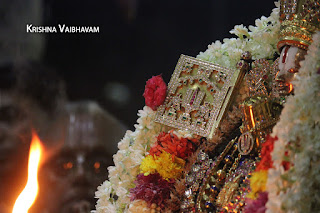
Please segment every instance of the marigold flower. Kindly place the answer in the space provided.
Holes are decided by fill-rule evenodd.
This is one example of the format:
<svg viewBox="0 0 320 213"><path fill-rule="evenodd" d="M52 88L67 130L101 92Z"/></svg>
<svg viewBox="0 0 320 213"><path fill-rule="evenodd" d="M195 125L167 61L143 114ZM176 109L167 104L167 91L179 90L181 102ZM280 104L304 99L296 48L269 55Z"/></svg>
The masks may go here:
<svg viewBox="0 0 320 213"><path fill-rule="evenodd" d="M250 187L252 191L249 193L247 197L252 199L256 199L258 195L260 192L264 192L266 189L266 184L268 176L268 170L260 170L262 171L257 171L253 173L250 179Z"/></svg>
<svg viewBox="0 0 320 213"><path fill-rule="evenodd" d="M185 160L186 159L194 152L196 148L195 147L191 141L185 138L180 138L171 132L172 133L166 133L164 132L158 135L157 141L154 145L150 150L149 153L152 155L159 155L164 151L168 152L169 153L174 156L176 156Z"/></svg>
<svg viewBox="0 0 320 213"><path fill-rule="evenodd" d="M146 176L150 174L155 173L157 170L157 165L153 156L151 155L147 155L142 161L140 167L141 172Z"/></svg>
<svg viewBox="0 0 320 213"><path fill-rule="evenodd" d="M271 155L271 151L272 152L274 147L274 143L277 139L277 137L274 138L269 135L268 135L265 142L262 144L261 155L261 159L257 166L256 171L264 170L268 170L268 169L273 167L273 163Z"/></svg>
<svg viewBox="0 0 320 213"><path fill-rule="evenodd" d="M140 166L141 173L145 173L143 174L146 175L152 174L156 172L160 174L162 178L166 179L166 180L170 179L174 179L178 178L181 174L182 173L185 162L183 159L177 157L173 157L170 153L163 151L159 156L155 155L149 155L144 159L143 160Z"/></svg>

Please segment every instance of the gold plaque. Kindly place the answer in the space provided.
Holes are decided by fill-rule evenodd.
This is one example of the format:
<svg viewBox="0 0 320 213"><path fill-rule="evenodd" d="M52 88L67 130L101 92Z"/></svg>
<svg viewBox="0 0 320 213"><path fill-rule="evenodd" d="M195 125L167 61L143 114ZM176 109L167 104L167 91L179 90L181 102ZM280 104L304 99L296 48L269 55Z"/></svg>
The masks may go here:
<svg viewBox="0 0 320 213"><path fill-rule="evenodd" d="M187 130L195 134L205 137L212 137L214 131L219 125L220 121L226 110L230 99L235 87L238 85L244 74L238 70L229 69L224 67L191 57L183 55L181 55L174 72L168 85L168 92L164 104L158 107L155 121L169 126L175 128L183 130Z"/></svg>

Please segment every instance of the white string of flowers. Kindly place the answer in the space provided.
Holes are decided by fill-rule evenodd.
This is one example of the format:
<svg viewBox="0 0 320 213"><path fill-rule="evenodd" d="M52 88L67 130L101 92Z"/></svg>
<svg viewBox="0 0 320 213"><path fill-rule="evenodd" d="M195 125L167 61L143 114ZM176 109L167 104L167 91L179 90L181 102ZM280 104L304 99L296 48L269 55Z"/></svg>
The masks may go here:
<svg viewBox="0 0 320 213"><path fill-rule="evenodd" d="M249 26L249 28L242 25L236 25L234 29L229 32L239 37L237 38L227 38L223 39L223 44L218 40L211 44L205 52L201 52L197 57L200 59L215 63L228 68L236 68L236 64L240 59L241 54L245 51L250 51L252 55L253 60L263 58L268 58L272 59L274 57L274 53L277 52L277 47L279 31L280 27L279 16L279 2L275 3L276 7L273 10L269 17L262 16L261 19L256 19L255 24L257 26Z"/></svg>
<svg viewBox="0 0 320 213"><path fill-rule="evenodd" d="M138 174L140 165L142 160L145 156L150 147L154 144L159 133L167 130L165 126L154 122L155 112L150 107L146 106L141 110L139 110L138 115L139 117L135 126L135 131L133 132L128 130L123 138L118 145L119 150L113 157L115 165L108 167L109 175L109 180L106 180L102 185L98 187L98 191L96 193L96 198L98 198L96 206L96 210L92 211L92 213L122 212L126 211L130 203L129 190L135 186L133 182Z"/></svg>
<svg viewBox="0 0 320 213"><path fill-rule="evenodd" d="M269 197L267 205L267 212L319 212L320 210L320 147L320 76L319 72L320 62L320 31L313 38L313 42L309 49L305 60L301 62L301 67L296 79L293 83L295 90L295 95L288 98L281 115L279 121L273 130L273 135L279 137L275 143L272 155L274 168L269 170L268 175L268 181L266 187L269 193ZM289 161L292 165L290 169L285 172L281 164L285 160ZM284 152L289 150L289 155Z"/></svg>

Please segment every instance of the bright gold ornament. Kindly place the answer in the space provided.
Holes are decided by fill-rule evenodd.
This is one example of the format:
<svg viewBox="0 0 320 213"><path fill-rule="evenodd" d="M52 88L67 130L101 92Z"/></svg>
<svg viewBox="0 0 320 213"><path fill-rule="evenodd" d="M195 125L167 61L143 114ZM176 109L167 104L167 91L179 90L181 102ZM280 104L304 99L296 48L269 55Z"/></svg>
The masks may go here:
<svg viewBox="0 0 320 213"><path fill-rule="evenodd" d="M312 35L320 29L320 5L319 0L280 0L280 20L281 24L280 29L280 40L277 46L279 50L286 45L295 46L304 49L308 49L308 47L312 42Z"/></svg>

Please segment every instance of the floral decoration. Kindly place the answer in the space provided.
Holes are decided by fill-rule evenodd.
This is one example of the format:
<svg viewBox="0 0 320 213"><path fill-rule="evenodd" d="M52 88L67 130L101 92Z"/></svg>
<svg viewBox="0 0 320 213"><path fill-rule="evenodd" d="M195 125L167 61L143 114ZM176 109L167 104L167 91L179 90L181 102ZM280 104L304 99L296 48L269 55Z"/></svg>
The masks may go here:
<svg viewBox="0 0 320 213"><path fill-rule="evenodd" d="M156 110L158 106L160 106L164 101L166 96L167 86L163 79L161 75L157 75L159 76L154 76L146 82L145 90L143 96L144 96L146 105L153 109L151 110Z"/></svg>
<svg viewBox="0 0 320 213"><path fill-rule="evenodd" d="M185 164L185 160L179 157L187 158L187 156L192 154L195 149L190 141L186 138L178 137L172 130L168 133L162 132L157 136L157 141L150 149L149 153L142 161L140 167L140 173L137 177L135 188L131 189L131 200L145 200L150 207L153 203L162 208L165 207L165 203L170 197L171 191L173 190L175 181L180 177L184 169Z"/></svg>
<svg viewBox="0 0 320 213"><path fill-rule="evenodd" d="M185 162L184 160L177 157L173 158L171 154L164 151L158 156L156 155L148 155L142 162L140 168L142 174L143 172L145 176L146 175L152 174L156 172L160 174L162 178L166 179L167 180L172 178L174 179L179 177L180 176L184 166Z"/></svg>
<svg viewBox="0 0 320 213"><path fill-rule="evenodd" d="M262 144L261 153L261 159L257 166L256 171L267 170L273 167L273 163L272 161L271 154L273 150L274 144L277 139L277 137L274 138L269 135L266 137L266 141Z"/></svg>
<svg viewBox="0 0 320 213"><path fill-rule="evenodd" d="M245 208L245 212L278 212L318 212L320 200L320 188L320 126L320 77L319 73L320 63L320 32L313 37L313 42L310 46L305 61L301 62L301 68L294 81L295 95L288 98L281 115L280 120L274 128L272 135L264 144L261 155L261 161L258 165L250 180L252 192ZM97 203L95 213L118 212L159 212L163 207L174 185L182 174L185 163L189 161L191 154L195 151L193 142L185 138L193 136L186 132L175 133L164 126L154 122L156 108L163 103L166 95L166 86L161 76L155 76L147 82L145 93L146 105L139 113L139 117L134 132L128 131L118 146L119 150L113 157L115 165L108 168L110 178L99 187L96 193ZM217 41L210 45L206 51L199 54L197 57L230 68L235 68L243 51L251 51L253 59L264 58L272 58L277 51L279 27L279 10L277 6L268 18L264 17L256 20L256 25L247 27L238 24L231 32L238 38L224 39L223 42Z"/></svg>
<svg viewBox="0 0 320 213"><path fill-rule="evenodd" d="M271 156L273 150L274 144L277 139L277 137L274 138L268 135L265 142L262 144L261 153L261 158L260 162L258 162L257 166L250 179L250 186L251 192L247 196L246 201L246 205L244 211L245 213L258 212L265 212L266 210L265 205L268 199L268 192L266 192L266 186L268 175L268 169L273 168L273 162Z"/></svg>
<svg viewBox="0 0 320 213"><path fill-rule="evenodd" d="M129 206L128 213L159 213L161 208L156 205L155 203L151 204L151 206L145 201L143 200L137 199L132 202L131 202Z"/></svg>
<svg viewBox="0 0 320 213"><path fill-rule="evenodd" d="M138 112L139 117L135 126L135 132L127 131L126 135L118 144L119 151L113 156L115 165L108 168L109 174L109 179L104 182L98 189L96 193L97 202L96 209L92 213L121 212L135 212L131 209L140 209L139 204L145 212L152 209L139 199L130 202L130 190L136 187L134 182L137 176L140 172L140 166L142 161L149 153L150 149L157 140L158 135L162 132L168 132L168 128L154 122L155 112L156 108L163 103L166 94L166 86L160 75L148 80L144 94L146 101L146 106ZM208 50L198 55L199 58L231 68L235 68L240 56L243 51L251 51L254 58L272 57L274 52L276 52L277 35L279 30L278 15L278 8L274 9L269 18L262 17L261 19L256 20L256 26L250 26L248 31L247 27L237 26L231 32L239 38L224 39L223 43L217 41L209 46ZM174 133L179 137L193 137L189 132L178 131ZM153 148L155 156L159 153L157 148ZM180 151L180 157L173 157L175 158L184 159ZM187 147L185 156L189 155ZM176 151L182 148L176 147ZM173 156L176 156L171 154L171 161Z"/></svg>
<svg viewBox="0 0 320 213"><path fill-rule="evenodd" d="M252 175L250 179L250 187L252 191L248 194L248 198L256 199L258 196L260 192L264 192L266 189L266 184L267 180L268 172L267 170L261 170L259 171L255 171Z"/></svg>
<svg viewBox="0 0 320 213"><path fill-rule="evenodd" d="M167 131L167 127L154 122L155 112L150 107L146 106L141 110L139 110L138 115L139 117L135 126L135 131L133 132L128 130L122 140L118 144L119 151L113 156L115 166L108 167L109 175L109 179L105 181L102 185L98 187L98 191L96 193L96 198L98 198L96 206L96 210L92 211L93 213L120 212L127 212L130 204L130 189L134 188L135 186L134 182L140 171L139 169L141 162L148 153L147 152L156 141L159 133Z"/></svg>
<svg viewBox="0 0 320 213"><path fill-rule="evenodd" d="M155 173L147 176L143 174L139 174L137 177L136 182L135 180L136 187L130 190L131 192L131 199L132 201L140 199L146 201L149 206L153 205L151 204L155 204L158 206L162 208L164 207L164 201L170 198L170 192L173 186L174 180L168 181L163 179L159 174L160 173Z"/></svg>
<svg viewBox="0 0 320 213"><path fill-rule="evenodd" d="M159 155L164 151L168 152L169 153L174 156L176 156L185 160L186 159L194 152L196 148L195 146L196 140L193 140L194 142L185 138L180 138L171 131L170 133L166 133L164 132L162 133L158 136L156 144L150 149L149 153L152 155Z"/></svg>
<svg viewBox="0 0 320 213"><path fill-rule="evenodd" d="M273 9L273 11L269 17L265 17L263 16L255 21L256 26L249 26L248 28L242 25L236 25L234 29L229 32L235 35L239 38L227 38L223 39L223 43L220 41L216 41L211 44L205 52L201 52L197 57L204 60L224 66L230 68L236 68L236 63L241 59L241 54L245 51L250 51L252 55L252 60L263 58L268 58L272 59L274 57L274 53L279 51L277 49L278 37L280 28L279 15L279 3L276 3L277 8Z"/></svg>
<svg viewBox="0 0 320 213"><path fill-rule="evenodd" d="M273 160L273 168L268 170L268 179L266 188L269 194L269 199L266 205L269 212L319 212L319 206L320 200L319 196L314 196L320 194L319 184L320 185L320 110L320 75L317 73L320 66L320 31L313 36L313 42L310 46L304 61L301 62L301 67L295 78L296 80L292 82L295 89L295 94L287 99L279 121L273 129L273 135L278 137L277 141L274 145L274 149L271 155ZM291 168L284 169L284 162L289 163Z"/></svg>
<svg viewBox="0 0 320 213"><path fill-rule="evenodd" d="M265 205L268 200L268 193L266 192L260 192L256 200L248 199L246 199L246 206L244 208L244 212L247 213L264 213L266 212L266 208Z"/></svg>

